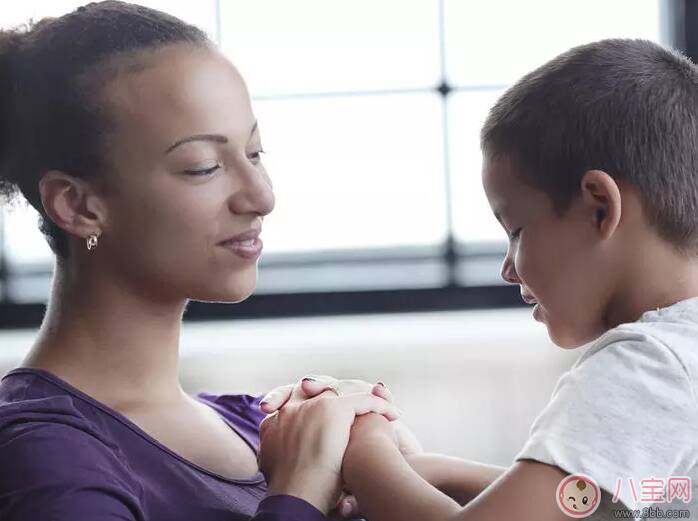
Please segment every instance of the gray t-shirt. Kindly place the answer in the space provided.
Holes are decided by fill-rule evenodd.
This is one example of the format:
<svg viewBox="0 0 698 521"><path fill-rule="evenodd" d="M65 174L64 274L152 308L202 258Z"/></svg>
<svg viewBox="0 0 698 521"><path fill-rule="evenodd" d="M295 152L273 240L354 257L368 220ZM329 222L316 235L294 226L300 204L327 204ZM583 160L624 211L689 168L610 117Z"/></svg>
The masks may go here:
<svg viewBox="0 0 698 521"><path fill-rule="evenodd" d="M534 421L528 439L514 460L530 459L557 466L569 474L584 474L593 478L602 490L599 508L587 520L634 519L613 511L653 509L666 510L690 510L690 519L698 519L698 403L695 395L698 384L698 297L679 302L666 308L645 312L637 322L622 324L607 332L591 344L569 371L563 374L554 388L550 402ZM686 504L686 493L667 504L669 478L690 477L690 500ZM612 502L620 484L619 501Z"/></svg>

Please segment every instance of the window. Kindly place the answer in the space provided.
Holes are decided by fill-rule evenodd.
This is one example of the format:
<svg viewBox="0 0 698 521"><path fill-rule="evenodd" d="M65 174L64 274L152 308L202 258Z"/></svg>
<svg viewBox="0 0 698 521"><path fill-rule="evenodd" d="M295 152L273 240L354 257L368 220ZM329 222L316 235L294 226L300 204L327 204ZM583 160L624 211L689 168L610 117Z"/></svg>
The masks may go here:
<svg viewBox="0 0 698 521"><path fill-rule="evenodd" d="M674 43L667 3L660 0L586 0L582 2L491 0L481 2L457 0L351 0L208 0L200 2L141 0L144 5L164 10L204 28L239 69L248 83L267 155L264 160L275 185L277 208L266 220L258 291L248 306L249 312L291 314L314 308L308 298L316 298L318 310L357 311L391 306L382 291L425 290L425 294L402 300L405 306L435 308L466 303L514 303L516 292L503 293L498 274L506 237L491 214L480 183L479 130L489 108L501 93L521 75L573 45L608 37L641 37L664 43ZM36 226L37 214L30 208L4 209L2 228L3 274L2 298L13 303L45 303L52 264L50 252ZM0 5L4 28L47 15L61 15L84 2L28 0ZM488 301L483 295L501 295Z"/></svg>

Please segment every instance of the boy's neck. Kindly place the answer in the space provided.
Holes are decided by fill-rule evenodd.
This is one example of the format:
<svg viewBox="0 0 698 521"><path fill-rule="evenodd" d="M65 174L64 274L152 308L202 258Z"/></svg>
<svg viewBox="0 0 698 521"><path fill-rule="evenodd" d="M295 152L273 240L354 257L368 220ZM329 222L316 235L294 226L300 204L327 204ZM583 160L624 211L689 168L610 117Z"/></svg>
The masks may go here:
<svg viewBox="0 0 698 521"><path fill-rule="evenodd" d="M638 320L643 313L655 309L669 306L683 300L698 296L698 259L679 252L661 240L643 243L641 248L626 256L619 268L620 277L615 296L607 306L606 322L609 329L620 324Z"/></svg>

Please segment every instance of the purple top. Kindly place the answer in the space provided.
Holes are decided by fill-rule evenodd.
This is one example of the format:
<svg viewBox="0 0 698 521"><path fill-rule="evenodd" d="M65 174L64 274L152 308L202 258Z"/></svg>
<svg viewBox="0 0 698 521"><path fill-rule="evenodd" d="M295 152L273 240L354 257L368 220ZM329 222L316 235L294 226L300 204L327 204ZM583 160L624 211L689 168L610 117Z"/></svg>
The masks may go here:
<svg viewBox="0 0 698 521"><path fill-rule="evenodd" d="M231 521L251 519L255 521L325 521L325 516L310 504L298 498L280 495L264 499L267 485L261 472L244 479L230 479L207 470L183 458L160 443L124 416L94 399L46 370L33 368L17 368L8 372L0 381L0 519L7 521L42 519L54 521L85 519L100 521L177 521ZM196 398L214 409L233 430L257 453L259 445L259 423L265 415L257 408L260 397L199 393Z"/></svg>

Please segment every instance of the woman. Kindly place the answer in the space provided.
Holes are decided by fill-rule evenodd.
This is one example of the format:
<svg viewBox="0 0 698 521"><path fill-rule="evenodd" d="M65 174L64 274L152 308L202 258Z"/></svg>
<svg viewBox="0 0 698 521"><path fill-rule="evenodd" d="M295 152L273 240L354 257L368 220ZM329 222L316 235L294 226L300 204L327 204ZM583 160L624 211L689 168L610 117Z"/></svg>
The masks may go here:
<svg viewBox="0 0 698 521"><path fill-rule="evenodd" d="M29 31L7 31L0 34L0 189L9 198L19 190L41 215L40 226L57 258L47 312L34 344L23 362L0 382L0 518L7 521L25 519L229 520L235 518L311 520L321 515L311 504L293 497L293 482L269 492L258 466L259 399L248 396L186 395L178 380L178 349L181 321L188 300L235 302L246 298L255 286L262 220L275 207L271 183L261 161L260 133L243 79L200 30L163 13L123 2L92 3L57 19L43 19ZM350 416L373 411L395 420L396 408L366 383L335 383L334 392L352 391L338 402ZM268 411L284 403L292 392L288 386L267 398ZM309 393L326 395L327 381L305 384ZM292 401L306 397L297 385ZM327 479L321 471L313 477Z"/></svg>

